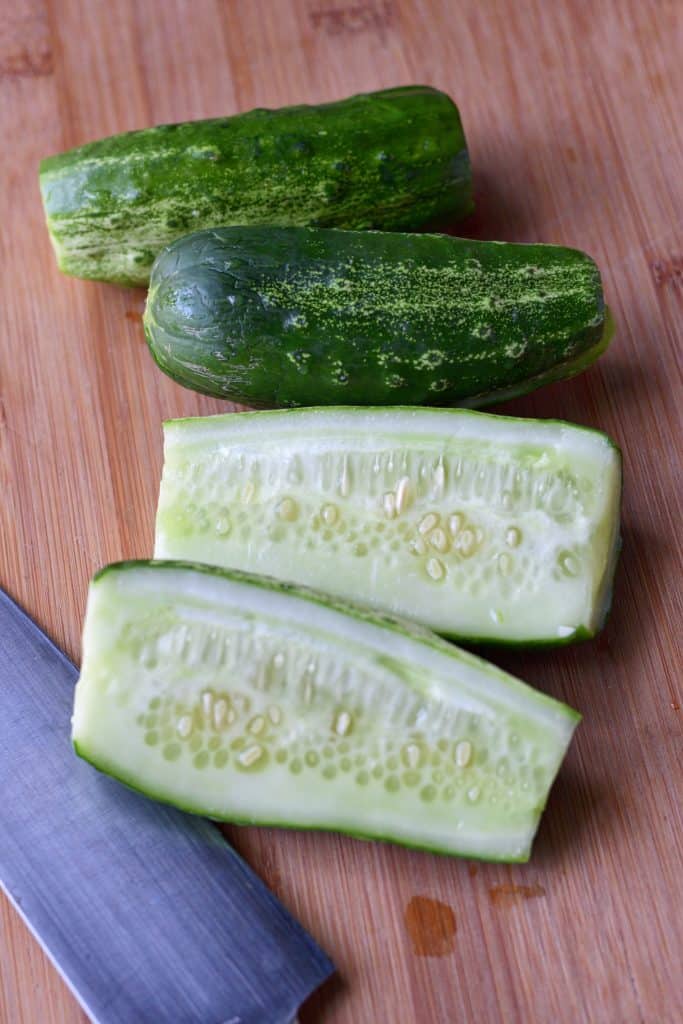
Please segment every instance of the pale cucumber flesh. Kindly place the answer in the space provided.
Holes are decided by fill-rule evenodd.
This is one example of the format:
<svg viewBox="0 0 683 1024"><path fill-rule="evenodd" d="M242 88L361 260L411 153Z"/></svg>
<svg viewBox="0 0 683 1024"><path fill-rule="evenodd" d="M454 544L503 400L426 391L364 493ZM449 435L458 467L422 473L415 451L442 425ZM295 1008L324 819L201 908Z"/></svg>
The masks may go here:
<svg viewBox="0 0 683 1024"><path fill-rule="evenodd" d="M579 718L570 708L537 692L507 674L419 628L270 581L207 567L168 562L136 562L110 566L91 584L84 630L82 669L75 696L72 737L79 754L103 770L151 796L221 820L338 830L468 856L511 861L526 859L551 785Z"/></svg>
<svg viewBox="0 0 683 1024"><path fill-rule="evenodd" d="M601 433L561 422L525 420L457 410L338 408L255 413L171 421L165 424L165 458L156 525L155 556L190 559L264 574L310 586L421 622L444 635L497 642L561 643L596 633L608 611L619 540L621 465L618 449Z"/></svg>

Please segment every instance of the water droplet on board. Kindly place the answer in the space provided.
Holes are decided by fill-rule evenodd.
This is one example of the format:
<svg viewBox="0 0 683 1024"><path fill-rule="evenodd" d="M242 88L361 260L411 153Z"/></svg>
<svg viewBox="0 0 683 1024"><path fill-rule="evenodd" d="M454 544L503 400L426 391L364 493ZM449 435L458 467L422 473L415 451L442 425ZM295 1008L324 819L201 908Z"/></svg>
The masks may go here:
<svg viewBox="0 0 683 1024"><path fill-rule="evenodd" d="M414 896L407 904L404 915L404 923L412 944L415 956L438 957L446 956L454 950L457 927L455 915L451 907L441 901L422 896Z"/></svg>

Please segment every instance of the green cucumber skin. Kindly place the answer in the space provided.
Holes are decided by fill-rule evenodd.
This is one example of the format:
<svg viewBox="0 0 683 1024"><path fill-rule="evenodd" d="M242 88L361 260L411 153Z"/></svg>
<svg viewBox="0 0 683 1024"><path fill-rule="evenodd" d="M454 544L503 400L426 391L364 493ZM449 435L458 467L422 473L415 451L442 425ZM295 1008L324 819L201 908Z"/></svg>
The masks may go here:
<svg viewBox="0 0 683 1024"><path fill-rule="evenodd" d="M41 161L40 184L48 226L61 270L74 276L129 285L146 285L154 258L165 245L193 230L228 224L318 225L355 228L412 229L434 220L453 221L469 213L473 207L470 164L458 109L447 95L427 86L408 86L355 96L329 104L253 111L231 117L161 126L110 137Z"/></svg>
<svg viewBox="0 0 683 1024"><path fill-rule="evenodd" d="M265 590L301 597L360 621L395 631L397 635L414 639L439 651L453 653L453 645L417 623L334 597L312 588L246 572L191 561L158 559L135 560L131 559L105 565L93 575L91 586L107 576L147 567L170 572L185 569L211 577L247 583ZM74 737L72 741L75 754L98 770L116 779L128 788L149 798L179 808L187 813L209 817L215 822L310 831L335 832L358 840L386 842L421 851L494 863L528 863L535 835L531 837L528 848L519 855L464 852L427 842L422 843L389 834L340 828L338 824L285 822L280 819L272 822L257 818L218 818L196 804L184 804L162 793L140 786L136 779L101 757L92 756L86 745ZM555 707L571 725L573 731L581 723L582 715L569 705L535 691L531 691L540 700ZM538 829L546 804L544 800L538 807ZM488 664L477 655L468 655L470 659L483 666ZM490 664L488 668L496 674L507 676L505 672ZM547 800L554 780L550 780L546 796ZM508 676L516 684L521 681Z"/></svg>
<svg viewBox="0 0 683 1024"><path fill-rule="evenodd" d="M180 384L202 392L255 406L358 405L483 405L515 395L580 371L605 349L610 332L598 268L585 253L557 246L472 241L444 235L346 231L312 228L270 228L258 226L215 229L180 238L159 255L152 273L144 320L147 341L158 366Z"/></svg>

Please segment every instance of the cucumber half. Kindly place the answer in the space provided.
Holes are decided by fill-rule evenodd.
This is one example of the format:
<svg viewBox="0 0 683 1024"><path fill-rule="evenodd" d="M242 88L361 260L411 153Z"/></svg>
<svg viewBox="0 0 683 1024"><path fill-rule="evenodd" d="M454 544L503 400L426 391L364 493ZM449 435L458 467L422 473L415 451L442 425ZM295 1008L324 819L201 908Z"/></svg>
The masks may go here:
<svg viewBox="0 0 683 1024"><path fill-rule="evenodd" d="M604 434L562 422L515 419L462 410L329 408L252 413L170 421L165 424L165 458L156 525L155 557L195 560L269 575L310 586L418 621L445 635L489 642L562 643L595 634L606 618L618 548L621 465L619 451Z"/></svg>
<svg viewBox="0 0 683 1024"><path fill-rule="evenodd" d="M573 710L418 627L274 581L204 566L170 562L127 562L105 568L91 584L84 629L82 669L75 696L73 740L78 753L99 768L148 795L220 820L335 830L466 856L509 861L527 860L542 809L579 717Z"/></svg>

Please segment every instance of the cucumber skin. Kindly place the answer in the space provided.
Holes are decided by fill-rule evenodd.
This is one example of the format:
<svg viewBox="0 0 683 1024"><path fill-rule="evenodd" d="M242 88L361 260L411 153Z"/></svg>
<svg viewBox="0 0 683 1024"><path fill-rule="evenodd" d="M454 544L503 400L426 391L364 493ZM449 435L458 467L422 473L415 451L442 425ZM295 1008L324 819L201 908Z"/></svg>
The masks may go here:
<svg viewBox="0 0 683 1024"><path fill-rule="evenodd" d="M151 566L172 571L182 568L192 569L208 575L245 581L263 588L306 597L327 607L376 625L395 629L439 649L450 648L448 642L419 624L339 599L307 587L245 572L191 561L156 559L129 559L105 565L93 575L92 585L109 573L138 569L142 566ZM491 863L525 863L529 861L535 836L532 836L526 853L517 857L463 853L433 845L416 843L393 837L340 829L338 825L328 826L321 824L313 825L306 823L305 832L331 832L359 840L385 842L411 849L451 857L459 857ZM186 806L138 786L135 781L117 770L111 769L101 761L90 757L85 746L74 739L72 744L76 754L97 770L114 778L131 790L156 801L176 807L187 813L208 817L198 807ZM258 819L213 819L217 824L250 825L301 830L301 826L294 824L289 825L278 821L271 823ZM583 716L573 708L552 697L553 703L564 710L567 718L577 727ZM539 808L539 828L545 804ZM548 795L552 788L552 782L548 788Z"/></svg>
<svg viewBox="0 0 683 1024"><path fill-rule="evenodd" d="M472 241L444 235L346 231L306 228L256 227L218 228L179 239L160 254L153 269L144 319L147 341L157 365L178 383L204 393L256 406L339 405L481 405L511 397L582 370L604 350L611 335L598 268L585 253L557 246Z"/></svg>
<svg viewBox="0 0 683 1024"><path fill-rule="evenodd" d="M109 137L41 161L40 184L48 226L61 271L80 277L131 285L146 285L154 258L171 240L196 229L228 224L320 225L356 228L413 229L434 220L454 221L473 209L469 156L457 107L447 95L427 86L405 86L315 106L299 106L270 110L258 109L231 117L161 126Z"/></svg>

